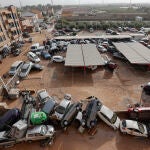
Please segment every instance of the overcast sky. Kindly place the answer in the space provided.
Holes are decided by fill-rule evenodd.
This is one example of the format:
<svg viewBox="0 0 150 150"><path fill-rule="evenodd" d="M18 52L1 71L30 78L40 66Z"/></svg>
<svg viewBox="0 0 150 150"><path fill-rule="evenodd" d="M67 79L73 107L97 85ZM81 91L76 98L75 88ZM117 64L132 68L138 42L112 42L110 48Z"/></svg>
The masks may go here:
<svg viewBox="0 0 150 150"><path fill-rule="evenodd" d="M128 3L131 1L129 0L124 0L126 1L118 0L52 0L54 4L66 5L67 3L67 5L72 4L90 4L101 3L99 4L104 3L119 3L124 2ZM20 1L23 6L28 5L46 4L48 3L51 4L51 0L20 0ZM18 6L20 5L19 0L0 0L0 4L3 6L13 5ZM150 3L150 0L132 0L132 3Z"/></svg>

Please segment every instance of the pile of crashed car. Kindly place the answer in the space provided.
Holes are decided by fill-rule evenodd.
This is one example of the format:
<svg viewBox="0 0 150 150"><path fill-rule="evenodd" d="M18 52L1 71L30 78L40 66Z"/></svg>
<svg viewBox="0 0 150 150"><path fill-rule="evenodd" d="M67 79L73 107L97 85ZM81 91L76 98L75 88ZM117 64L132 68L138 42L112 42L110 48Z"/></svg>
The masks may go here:
<svg viewBox="0 0 150 150"><path fill-rule="evenodd" d="M99 120L99 119L105 122L109 126L116 130L120 127L120 131L125 134L129 134L137 136L145 137L149 137L149 126L140 122L135 121L140 112L148 109L138 108L135 109L130 107L128 111L132 120L120 120L116 113L104 105L101 100L96 97L92 96L89 97L84 100L82 100L75 102L70 94L65 94L63 98L59 104L54 97L51 97L45 89L41 90L37 91L36 96L33 97L32 92L26 90L19 93L22 99L22 105L21 109L17 108L7 110L7 112L0 117L0 146L6 147L15 145L16 143L25 142L30 142L38 140L42 141L41 142L41 146L52 145L55 137L57 130L65 129L76 122L76 124L79 132L82 133L86 130L85 129L91 130L95 128Z"/></svg>

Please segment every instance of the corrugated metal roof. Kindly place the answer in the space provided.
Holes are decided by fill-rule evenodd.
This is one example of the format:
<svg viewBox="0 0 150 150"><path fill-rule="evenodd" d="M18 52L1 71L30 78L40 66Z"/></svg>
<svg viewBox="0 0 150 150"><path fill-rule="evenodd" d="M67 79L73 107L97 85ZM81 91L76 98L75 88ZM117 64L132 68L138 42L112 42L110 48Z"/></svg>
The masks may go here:
<svg viewBox="0 0 150 150"><path fill-rule="evenodd" d="M95 45L93 44L85 44L81 45L77 44L71 44L73 45L69 45L67 51L65 63L65 66L89 66L100 65L104 65L104 60L103 58L98 51Z"/></svg>
<svg viewBox="0 0 150 150"><path fill-rule="evenodd" d="M108 39L120 39L131 38L131 36L129 35L102 35L100 36L96 35L94 36L62 36L54 37L54 39L59 39L60 40L67 39L65 40L78 39L93 39L91 38L96 39L103 39L101 38Z"/></svg>
<svg viewBox="0 0 150 150"><path fill-rule="evenodd" d="M96 45L92 44L85 44L81 46L83 53L84 60L85 66L100 65L104 65L104 60L98 51L96 47Z"/></svg>
<svg viewBox="0 0 150 150"><path fill-rule="evenodd" d="M148 48L137 42L131 42L125 43L122 42L118 43L113 43L114 45L117 49L119 51L131 62L129 63L138 64L150 64L150 50Z"/></svg>
<svg viewBox="0 0 150 150"><path fill-rule="evenodd" d="M78 45L74 44L72 45L68 45L66 56L65 62L65 66L84 66L83 55L81 49L81 45Z"/></svg>
<svg viewBox="0 0 150 150"><path fill-rule="evenodd" d="M32 17L36 15L35 13L29 12L22 12L21 15L23 17Z"/></svg>

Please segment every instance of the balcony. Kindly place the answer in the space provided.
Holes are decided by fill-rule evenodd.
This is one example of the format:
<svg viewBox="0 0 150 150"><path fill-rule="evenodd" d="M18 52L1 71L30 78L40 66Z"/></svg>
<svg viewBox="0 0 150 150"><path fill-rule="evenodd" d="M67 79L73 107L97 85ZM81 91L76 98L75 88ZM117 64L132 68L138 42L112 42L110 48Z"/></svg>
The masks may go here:
<svg viewBox="0 0 150 150"><path fill-rule="evenodd" d="M15 25L14 27L10 27L9 30L10 32L16 30L16 29Z"/></svg>
<svg viewBox="0 0 150 150"><path fill-rule="evenodd" d="M17 33L16 35L12 35L11 38L13 40L17 39L19 36Z"/></svg>
<svg viewBox="0 0 150 150"><path fill-rule="evenodd" d="M15 21L12 19L8 19L5 21L7 24L13 22Z"/></svg>

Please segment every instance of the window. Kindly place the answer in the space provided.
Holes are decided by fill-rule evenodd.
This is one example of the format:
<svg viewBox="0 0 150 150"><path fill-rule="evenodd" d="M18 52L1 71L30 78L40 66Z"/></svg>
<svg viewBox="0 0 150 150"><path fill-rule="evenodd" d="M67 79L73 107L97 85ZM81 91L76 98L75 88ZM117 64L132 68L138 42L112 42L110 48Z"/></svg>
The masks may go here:
<svg viewBox="0 0 150 150"><path fill-rule="evenodd" d="M28 134L28 137L34 137L36 135L32 134Z"/></svg>
<svg viewBox="0 0 150 150"><path fill-rule="evenodd" d="M110 121L113 125L115 123L117 119L117 115L114 113L112 119L111 117Z"/></svg>
<svg viewBox="0 0 150 150"><path fill-rule="evenodd" d="M3 41L7 40L6 39L4 34L3 37Z"/></svg>
<svg viewBox="0 0 150 150"><path fill-rule="evenodd" d="M100 112L103 117L110 122L110 120L106 115L101 112Z"/></svg>
<svg viewBox="0 0 150 150"><path fill-rule="evenodd" d="M1 25L0 27L0 32L3 32Z"/></svg>
<svg viewBox="0 0 150 150"><path fill-rule="evenodd" d="M139 129L139 131L143 134L145 132L143 124L142 124L138 122L137 122Z"/></svg>
<svg viewBox="0 0 150 150"><path fill-rule="evenodd" d="M3 42L3 39L0 35L0 42Z"/></svg>

